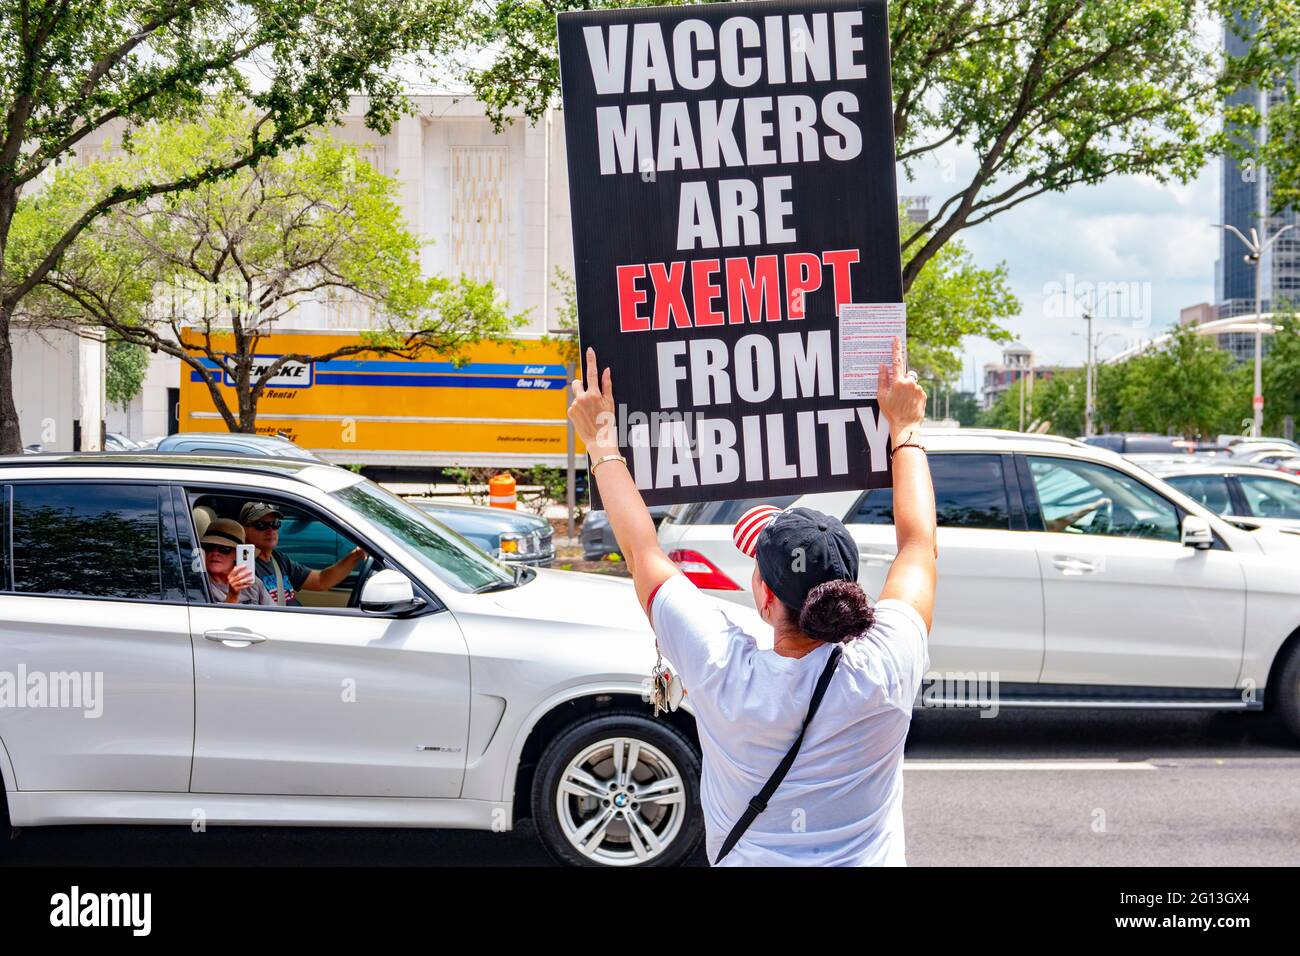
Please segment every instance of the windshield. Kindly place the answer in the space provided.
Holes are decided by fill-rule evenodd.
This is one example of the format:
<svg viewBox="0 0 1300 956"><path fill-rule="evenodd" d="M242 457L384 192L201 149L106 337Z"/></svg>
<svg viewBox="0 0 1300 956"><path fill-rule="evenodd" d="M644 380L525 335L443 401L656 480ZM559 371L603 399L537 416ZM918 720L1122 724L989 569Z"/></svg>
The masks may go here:
<svg viewBox="0 0 1300 956"><path fill-rule="evenodd" d="M516 582L515 572L493 558L442 523L369 481L361 481L333 493L332 497L341 501L371 521L405 546L409 553L455 589L466 592L512 587Z"/></svg>

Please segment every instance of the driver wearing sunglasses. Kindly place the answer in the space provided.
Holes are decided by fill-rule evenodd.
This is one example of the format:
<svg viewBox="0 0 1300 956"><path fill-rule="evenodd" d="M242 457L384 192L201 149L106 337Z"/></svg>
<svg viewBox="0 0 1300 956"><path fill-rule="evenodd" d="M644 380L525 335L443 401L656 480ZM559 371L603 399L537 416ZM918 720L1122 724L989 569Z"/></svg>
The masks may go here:
<svg viewBox="0 0 1300 956"><path fill-rule="evenodd" d="M328 591L343 581L366 555L364 549L356 547L335 564L320 570L313 569L287 556L277 549L283 514L272 505L264 502L246 502L241 509L240 519L247 542L256 547L256 569L257 577L272 597L272 602L281 606L302 606L295 596L298 590Z"/></svg>
<svg viewBox="0 0 1300 956"><path fill-rule="evenodd" d="M243 528L236 522L230 519L219 518L210 522L200 541L203 552L208 583L214 601L221 603L267 605L275 603L261 582L248 567L236 567L236 546L245 544Z"/></svg>

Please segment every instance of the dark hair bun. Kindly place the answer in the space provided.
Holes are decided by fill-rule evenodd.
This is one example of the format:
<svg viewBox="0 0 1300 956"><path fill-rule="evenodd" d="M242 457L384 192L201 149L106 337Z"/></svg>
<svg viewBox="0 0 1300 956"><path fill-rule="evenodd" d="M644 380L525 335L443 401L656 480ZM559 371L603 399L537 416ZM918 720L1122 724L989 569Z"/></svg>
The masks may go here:
<svg viewBox="0 0 1300 956"><path fill-rule="evenodd" d="M860 634L874 623L874 611L860 585L855 581L833 580L816 586L810 591L799 614L799 628L810 637L830 643L841 643Z"/></svg>

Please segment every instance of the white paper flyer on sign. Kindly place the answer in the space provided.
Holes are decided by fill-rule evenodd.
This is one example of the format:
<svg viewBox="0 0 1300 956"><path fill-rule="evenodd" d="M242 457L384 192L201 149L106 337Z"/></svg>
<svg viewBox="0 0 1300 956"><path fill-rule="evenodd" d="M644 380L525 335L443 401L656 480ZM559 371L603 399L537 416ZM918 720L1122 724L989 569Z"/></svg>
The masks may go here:
<svg viewBox="0 0 1300 956"><path fill-rule="evenodd" d="M856 304L846 303L839 308L839 396L840 400L873 399L877 396L879 365L892 363L892 344L895 337L906 339L906 303L882 303Z"/></svg>

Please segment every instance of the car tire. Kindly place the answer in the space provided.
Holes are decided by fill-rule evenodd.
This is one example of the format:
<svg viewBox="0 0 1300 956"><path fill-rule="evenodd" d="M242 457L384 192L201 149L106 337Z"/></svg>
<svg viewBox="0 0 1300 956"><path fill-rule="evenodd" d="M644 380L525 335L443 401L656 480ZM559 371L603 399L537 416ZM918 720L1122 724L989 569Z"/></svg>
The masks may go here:
<svg viewBox="0 0 1300 956"><path fill-rule="evenodd" d="M1282 725L1296 741L1300 741L1300 642L1292 647L1278 675L1278 683L1276 689L1271 689L1270 694L1276 701L1276 715Z"/></svg>
<svg viewBox="0 0 1300 956"><path fill-rule="evenodd" d="M700 757L691 741L677 727L634 711L615 711L589 717L570 725L546 746L533 779L532 813L542 842L558 863L577 866L674 866L693 854L704 833L699 800ZM636 758L630 774L618 772L634 754Z"/></svg>

